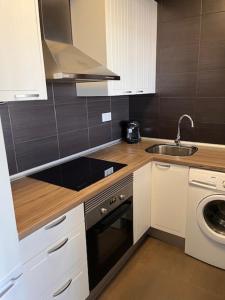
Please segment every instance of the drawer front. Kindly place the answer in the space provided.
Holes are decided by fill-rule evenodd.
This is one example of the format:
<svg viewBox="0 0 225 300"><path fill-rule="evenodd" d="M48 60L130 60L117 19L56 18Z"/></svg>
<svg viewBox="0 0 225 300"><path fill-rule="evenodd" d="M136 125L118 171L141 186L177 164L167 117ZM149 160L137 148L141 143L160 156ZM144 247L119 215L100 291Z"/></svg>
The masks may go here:
<svg viewBox="0 0 225 300"><path fill-rule="evenodd" d="M80 265L86 263L86 247L84 227L82 226L76 234L66 235L59 240L48 248L43 252L28 262L24 266L24 277L27 291L29 296L28 299L36 299L35 297L46 292L50 286L56 282L65 273L72 268L78 273L81 271ZM41 298L37 297L37 300Z"/></svg>
<svg viewBox="0 0 225 300"><path fill-rule="evenodd" d="M63 279L59 280L53 287L54 288L49 289L48 295L42 299L46 300L84 300L88 297L89 293L88 279L88 275L86 265L84 265L81 270L80 272L71 272L65 275Z"/></svg>
<svg viewBox="0 0 225 300"><path fill-rule="evenodd" d="M76 232L77 228L82 224L84 224L84 208L82 204L67 213L56 219L40 229L20 241L20 250L22 258L22 262L25 263L32 258L37 255L44 250L70 232Z"/></svg>
<svg viewBox="0 0 225 300"><path fill-rule="evenodd" d="M24 294L23 276L22 276L14 282L13 285L9 286L8 289L6 289L0 297L1 300L12 300L27 299Z"/></svg>

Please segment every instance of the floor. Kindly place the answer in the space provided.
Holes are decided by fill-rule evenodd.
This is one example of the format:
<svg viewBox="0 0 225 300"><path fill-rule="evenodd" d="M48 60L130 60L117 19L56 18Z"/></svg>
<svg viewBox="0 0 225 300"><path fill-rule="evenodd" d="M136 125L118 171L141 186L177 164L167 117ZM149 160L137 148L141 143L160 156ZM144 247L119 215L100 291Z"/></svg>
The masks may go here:
<svg viewBox="0 0 225 300"><path fill-rule="evenodd" d="M219 269L208 265L184 254L182 250L155 239L149 237L118 275L107 288L98 300L176 300L225 300L225 271Z"/></svg>

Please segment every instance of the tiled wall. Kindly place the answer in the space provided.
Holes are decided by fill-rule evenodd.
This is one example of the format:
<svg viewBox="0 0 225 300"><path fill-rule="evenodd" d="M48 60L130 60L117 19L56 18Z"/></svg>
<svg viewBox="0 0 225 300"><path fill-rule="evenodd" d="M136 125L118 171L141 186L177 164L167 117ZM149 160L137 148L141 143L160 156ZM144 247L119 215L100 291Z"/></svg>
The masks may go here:
<svg viewBox="0 0 225 300"><path fill-rule="evenodd" d="M188 122L184 122L182 138L186 140L213 143L225 144L225 0L159 0L158 36L157 63L157 96L146 95L130 97L130 117L139 120L142 125L142 134L150 137L169 138L174 139L176 135L177 120L181 114L187 113L191 115L195 122L195 128L191 129Z"/></svg>
<svg viewBox="0 0 225 300"><path fill-rule="evenodd" d="M188 123L184 122L182 139L187 140L225 144L225 0L159 0L158 42L157 59L157 95L130 96L130 118L139 120L142 126L141 131L144 136L175 139L176 134L177 120L182 113L189 113L195 121L195 128L191 129ZM12 102L0 105L0 114L2 119L8 159L11 175L57 159L120 138L120 121L129 118L129 97L116 97L80 98L76 96L75 84L48 84L49 101ZM101 123L101 113L112 111L112 122Z"/></svg>
<svg viewBox="0 0 225 300"><path fill-rule="evenodd" d="M2 119L3 131L5 139L10 174L14 174L49 162L111 141L120 138L121 134L119 125L120 121L128 119L129 115L129 101L128 97L102 97L80 98L76 96L75 84L48 84L48 101L33 101L11 102L0 105L0 114ZM112 122L101 123L101 113L112 111Z"/></svg>

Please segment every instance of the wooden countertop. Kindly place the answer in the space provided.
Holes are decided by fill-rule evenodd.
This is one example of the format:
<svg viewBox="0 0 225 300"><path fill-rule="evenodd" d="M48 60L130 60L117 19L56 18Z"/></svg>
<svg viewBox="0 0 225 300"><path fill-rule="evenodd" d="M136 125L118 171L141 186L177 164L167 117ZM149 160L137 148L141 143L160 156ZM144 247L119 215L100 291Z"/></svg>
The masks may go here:
<svg viewBox="0 0 225 300"><path fill-rule="evenodd" d="M119 144L106 148L95 153L89 156L96 158L127 164L127 166L115 173L78 192L26 177L22 179L12 182L12 187L17 226L20 239L25 237L49 222L63 214L81 203L86 201L106 188L139 168L149 162L154 160L200 168L225 172L225 149L213 147L199 147L199 151L192 156L186 157L177 157L154 154L150 154L144 151L148 147L154 144L153 142L145 140L138 144L131 145L123 142Z"/></svg>

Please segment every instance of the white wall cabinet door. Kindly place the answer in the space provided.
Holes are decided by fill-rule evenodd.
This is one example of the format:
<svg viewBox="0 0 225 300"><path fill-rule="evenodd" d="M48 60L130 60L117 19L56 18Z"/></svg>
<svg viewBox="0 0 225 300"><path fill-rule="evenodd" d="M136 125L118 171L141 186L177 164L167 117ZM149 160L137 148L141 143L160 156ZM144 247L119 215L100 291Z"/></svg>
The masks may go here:
<svg viewBox="0 0 225 300"><path fill-rule="evenodd" d="M184 166L170 164L158 162L154 162L152 169L152 188L151 211L151 227L176 235L181 237L185 237L186 213L187 202L188 194L188 180L189 168Z"/></svg>
<svg viewBox="0 0 225 300"><path fill-rule="evenodd" d="M133 26L131 21L132 17L132 6L130 0L109 0L105 2L106 6L106 32L107 34L106 39L107 67L120 76L120 81L111 81L107 82L108 86L108 92L111 96L115 95L119 95L132 94L132 63L131 65L132 57L132 52L130 48L130 37L133 30Z"/></svg>
<svg viewBox="0 0 225 300"><path fill-rule="evenodd" d="M157 14L157 3L153 0L71 0L71 7L73 34L74 44L89 55L104 65L109 69L121 77L121 81L112 81L96 83L85 83L77 84L77 90L78 96L104 96L127 95L149 93L155 93L156 48ZM88 20L88 30L86 30L86 20Z"/></svg>
<svg viewBox="0 0 225 300"><path fill-rule="evenodd" d="M134 94L138 94L155 93L156 69L156 52L157 30L157 4L155 1L143 0L132 0L134 6L133 11L133 17L135 25L135 33L136 47L134 47L135 54L134 55L134 59L136 63L134 75L134 80L133 84ZM134 41L130 40L130 45L134 45Z"/></svg>
<svg viewBox="0 0 225 300"><path fill-rule="evenodd" d="M134 172L134 183L133 188L134 186L133 195L133 202L134 222L134 243L136 243L150 227L150 222L151 188L151 163L149 163Z"/></svg>
<svg viewBox="0 0 225 300"><path fill-rule="evenodd" d="M120 81L109 81L108 83L109 95L129 95L138 94L155 93L156 67L156 52L157 30L157 2L153 0L111 0L106 2L107 37L106 41L107 49L107 67L122 77Z"/></svg>
<svg viewBox="0 0 225 300"><path fill-rule="evenodd" d="M47 99L46 85L41 41L40 30L38 6L38 0L9 0L11 1L0 0L0 26L1 36L0 59L0 101L30 100Z"/></svg>

